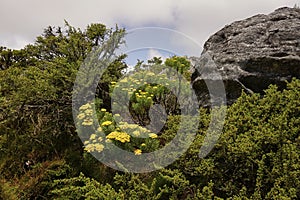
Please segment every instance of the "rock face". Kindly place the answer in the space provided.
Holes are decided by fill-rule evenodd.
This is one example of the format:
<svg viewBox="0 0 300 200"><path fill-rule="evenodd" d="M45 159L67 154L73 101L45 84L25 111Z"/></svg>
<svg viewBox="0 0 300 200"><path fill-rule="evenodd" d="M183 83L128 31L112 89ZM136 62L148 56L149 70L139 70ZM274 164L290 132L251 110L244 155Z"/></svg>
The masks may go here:
<svg viewBox="0 0 300 200"><path fill-rule="evenodd" d="M240 96L242 89L246 92L255 92L262 93L271 84L276 84L280 88L284 88L286 81L292 80L292 77L300 78L300 9L283 7L276 10L272 13L268 15L257 15L244 20L238 21L226 26L222 29L210 37L204 46L203 54L210 55L216 66L216 70L221 76L224 82L226 91L227 101L230 104ZM207 72L207 60L202 58L192 57L190 59L193 65L194 70L192 80L193 87L200 99L207 95L207 89L206 91L204 79L213 79ZM209 103L205 99L204 104Z"/></svg>

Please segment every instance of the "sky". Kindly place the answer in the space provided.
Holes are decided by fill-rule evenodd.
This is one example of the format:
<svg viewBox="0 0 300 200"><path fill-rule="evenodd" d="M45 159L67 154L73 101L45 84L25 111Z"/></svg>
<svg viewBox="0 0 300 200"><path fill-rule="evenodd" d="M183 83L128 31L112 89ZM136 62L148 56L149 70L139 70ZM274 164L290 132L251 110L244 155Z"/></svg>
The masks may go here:
<svg viewBox="0 0 300 200"><path fill-rule="evenodd" d="M49 1L39 0L0 0L0 46L4 46L14 49L19 49L30 43L34 42L36 37L40 35L46 26L64 26L64 20L66 20L73 26L83 29L89 24L94 23L101 23L113 28L116 24L129 30L146 27L160 27L153 32L140 40L158 41L166 38L170 40L159 43L168 43L170 50L178 48L185 48L185 55L200 55L204 43L211 35L227 25L237 20L241 20L256 14L268 14L280 7L286 6L292 7L296 4L300 5L300 0L150 0L88 0L84 1L64 0L53 0ZM175 52L171 51L161 51L151 47L151 44L146 52L148 57L157 56L166 57ZM167 30L169 37L162 37L160 36L161 30ZM139 31L138 38L146 34ZM170 29L174 30L172 35ZM135 43L135 38L131 42ZM196 43L198 48L194 47Z"/></svg>

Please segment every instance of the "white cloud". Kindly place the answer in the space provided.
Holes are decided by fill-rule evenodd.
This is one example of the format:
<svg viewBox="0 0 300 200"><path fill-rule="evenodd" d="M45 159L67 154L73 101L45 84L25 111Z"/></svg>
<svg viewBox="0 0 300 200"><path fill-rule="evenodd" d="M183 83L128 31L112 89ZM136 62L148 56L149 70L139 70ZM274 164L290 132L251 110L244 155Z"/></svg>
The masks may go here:
<svg viewBox="0 0 300 200"><path fill-rule="evenodd" d="M189 3L181 2L178 6L178 11L179 15L176 24L176 28L180 31L188 35L194 39L203 46L204 42L208 39L208 37L222 28L227 24L229 24L237 20L241 20L259 13L268 14L273 11L277 8L288 5L293 6L296 1L290 0L267 0L263 1L259 0L243 0L245 1L237 0L214 0L204 1L190 0Z"/></svg>
<svg viewBox="0 0 300 200"><path fill-rule="evenodd" d="M161 57L164 61L166 59L159 51L154 49L150 49L148 52L148 55L147 60L152 59L154 57Z"/></svg>
<svg viewBox="0 0 300 200"><path fill-rule="evenodd" d="M270 13L275 9L282 6L293 6L298 0L267 0L263 1L259 0L210 0L206 1L202 0L158 0L154 1L144 0L127 0L123 1L119 0L94 0L84 1L62 0L43 1L41 0L1 0L0 5L0 45L6 45L13 48L19 48L23 46L24 42L33 42L36 36L40 35L43 29L49 25L62 26L64 19L68 20L71 24L77 27L85 28L87 24L94 23L103 23L109 26L113 26L117 24L131 28L144 26L147 25L173 28L188 35L202 45L207 38L225 25L237 20L251 16L258 13Z"/></svg>

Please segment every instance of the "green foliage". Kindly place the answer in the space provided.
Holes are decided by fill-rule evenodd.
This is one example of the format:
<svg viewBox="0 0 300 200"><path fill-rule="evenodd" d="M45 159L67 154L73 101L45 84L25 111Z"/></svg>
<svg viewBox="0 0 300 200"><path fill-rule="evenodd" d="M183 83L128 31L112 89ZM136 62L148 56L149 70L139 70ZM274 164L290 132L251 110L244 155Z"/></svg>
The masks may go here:
<svg viewBox="0 0 300 200"><path fill-rule="evenodd" d="M58 199L56 200L63 199L77 199L90 199L88 200L97 199L106 200L117 199L124 199L124 197L122 198L122 193L121 195L116 192L109 184L103 185L93 179L84 176L84 174L80 173L79 177L75 177L67 179L63 179L54 181L53 185L54 189L50 191L51 197L52 195L51 199Z"/></svg>
<svg viewBox="0 0 300 200"><path fill-rule="evenodd" d="M43 35L37 37L35 44L26 46L23 50L12 50L1 48L0 63L1 61L0 82L0 168L1 175L5 180L18 179L26 175L23 165L27 160L32 160L35 165L53 160L64 158L71 166L75 170L81 171L83 154L82 144L76 133L72 115L72 96L73 84L79 67L81 63L96 44L100 45L115 32L120 30L106 29L104 25L98 24L90 25L84 32L71 26L66 22L66 29L51 27L45 29ZM125 57L119 57L110 67L115 69L109 73L119 73L125 67L121 60Z"/></svg>
<svg viewBox="0 0 300 200"><path fill-rule="evenodd" d="M11 184L4 179L1 179L0 182L1 183L0 186L0 199L7 200L13 200L18 199L17 191L17 187Z"/></svg>
<svg viewBox="0 0 300 200"><path fill-rule="evenodd" d="M281 92L277 90L276 86L271 86L266 92L265 96L261 98L255 94L250 96L243 94L236 103L229 108L224 132L213 152L209 158L213 159L214 167L214 174L211 178L214 180L222 179L223 181L215 184L217 189L216 192L226 194L224 197L232 196L244 188L247 188L247 197L256 196L263 198L272 199L276 191L292 198L299 195L299 151L299 146L298 141L300 129L299 123L300 105L299 99L300 89L299 80L294 80L287 85L287 89ZM276 189L280 184L280 190Z"/></svg>
<svg viewBox="0 0 300 200"><path fill-rule="evenodd" d="M163 65L161 59L155 57L151 60L149 60L147 65L138 64L134 72L129 72L117 85L114 80L110 90L114 92L113 99L118 99L117 103L114 106L121 111L124 109L118 107L126 105L130 99L129 108L131 116L127 116L127 118L133 118L134 121L139 124L145 126L150 124L151 120L149 116L149 111L152 106L159 103L165 110L168 115L181 114L180 105L183 107L191 103L188 98L189 96L188 92L189 90L190 74L188 70L190 67L190 62L186 59L188 58L175 56L167 59ZM157 109L153 111L158 115L162 115L164 113L160 113ZM178 99L180 96L181 102Z"/></svg>
<svg viewBox="0 0 300 200"><path fill-rule="evenodd" d="M169 143L178 132L181 120L188 116L181 116L176 97L180 93L184 95L187 90L182 86L173 93L159 82L165 83L168 78L177 82L168 82L172 87L190 77L189 71L190 63L186 58L176 57L168 58L164 64L160 58L154 58L144 65L140 61L136 67L137 74L135 79L125 78L120 81L127 66L124 62L126 55L122 55L109 65L97 87L96 102L79 105L76 122L82 125L82 130L75 130L71 104L73 85L77 72L83 61L92 49L105 50L105 42L116 33L125 33L119 29L108 29L102 24L90 24L85 31L75 28L66 23L65 28L48 27L41 36L37 37L35 44L26 46L23 50L12 50L0 47L0 199L167 199L300 199L300 81L295 79L287 85L285 90L279 91L276 86L270 86L263 96L256 94L248 95L244 93L236 102L227 109L227 115L222 135L212 151L207 157L200 159L198 155L209 127L212 110L199 108L199 124L195 140L186 153L171 165L162 170L144 174L118 173L97 161L89 152L102 151L107 142L112 142L121 148L134 153L138 156L142 153L151 152ZM112 95L123 84L130 101L130 111L137 124L127 123L122 113L113 115L110 106ZM163 129L156 135L144 127L149 123L148 111L159 102L166 110L168 117ZM193 119L182 126L187 132L192 129ZM34 163L28 170L23 165L28 159ZM146 82L145 76L152 76L155 84ZM167 76L160 75L165 66L175 71L165 69ZM83 134L85 139L82 143L76 134ZM182 145L187 138L180 138L177 145ZM149 136L148 138L140 138L130 134ZM145 72L150 69L154 71L154 75ZM117 47L121 41L121 36L114 46ZM122 111L122 103L118 109ZM91 112L93 107L97 113ZM125 96L119 96L119 101ZM115 123L118 118L121 123Z"/></svg>
<svg viewBox="0 0 300 200"><path fill-rule="evenodd" d="M122 194L127 194L124 199L183 199L189 196L190 188L189 182L180 171L176 170L169 170L165 169L157 172L145 175L141 174L137 175L126 173L128 174L116 174L114 183L115 187L119 189Z"/></svg>
<svg viewBox="0 0 300 200"><path fill-rule="evenodd" d="M190 68L190 62L187 58L183 57L174 56L174 57L166 59L165 64L165 65L174 69L182 75L188 80L190 80L191 76L191 73L189 72ZM180 79L179 76L178 78Z"/></svg>
<svg viewBox="0 0 300 200"><path fill-rule="evenodd" d="M71 167L61 160L56 160L52 161L49 161L35 165L32 169L18 180L14 179L10 180L1 179L0 196L4 199L32 199L45 198L49 197L47 193L51 190L52 186L52 181L59 179L65 178L70 176L74 176L74 172Z"/></svg>

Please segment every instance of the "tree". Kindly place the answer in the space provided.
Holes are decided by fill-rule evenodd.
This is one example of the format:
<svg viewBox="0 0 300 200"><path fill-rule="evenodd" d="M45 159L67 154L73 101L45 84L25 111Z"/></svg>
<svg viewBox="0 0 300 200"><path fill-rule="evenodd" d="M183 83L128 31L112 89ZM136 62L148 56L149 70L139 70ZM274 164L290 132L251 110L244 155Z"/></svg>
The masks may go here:
<svg viewBox="0 0 300 200"><path fill-rule="evenodd" d="M31 159L36 163L41 162L59 157L64 157L75 167L80 169L83 149L82 144L76 133L72 115L72 95L73 85L77 72L83 61L96 44L100 45L115 32L123 30L106 29L104 25L100 24L94 24L90 26L84 32L71 26L66 21L66 29L51 27L46 28L41 36L38 36L34 45L28 45L23 50L13 51L1 48L1 55L3 70L0 71L0 106L1 154L9 155L11 156L1 156L1 173L7 178L22 175L23 171L21 167L26 159ZM113 65L117 66L107 73L107 77L119 76L120 72L124 67L122 60L125 57L120 57ZM113 79L103 80L103 84ZM31 60L30 64L21 62Z"/></svg>

